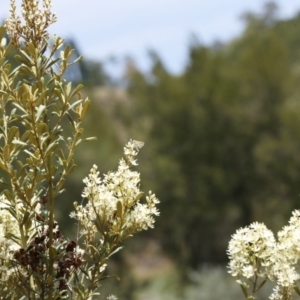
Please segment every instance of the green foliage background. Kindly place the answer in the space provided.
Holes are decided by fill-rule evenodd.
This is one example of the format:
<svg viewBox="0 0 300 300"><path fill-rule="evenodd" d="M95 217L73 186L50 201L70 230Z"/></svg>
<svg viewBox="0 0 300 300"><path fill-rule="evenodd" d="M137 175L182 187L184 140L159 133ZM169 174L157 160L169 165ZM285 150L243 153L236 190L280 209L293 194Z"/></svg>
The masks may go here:
<svg viewBox="0 0 300 300"><path fill-rule="evenodd" d="M299 95L299 58L300 16L288 21L277 21L275 15L266 9L259 17L250 14L245 17L246 26L243 34L230 43L215 47L207 47L194 40L190 45L188 63L183 73L177 76L170 74L157 54L152 53L152 71L148 74L144 74L138 70L132 70L128 74L128 93L131 104L121 110L121 114L128 122L131 134L143 137L148 146L145 151L148 158L146 162L141 163L142 174L147 174L146 184L151 185L160 197L162 214L157 227L153 234L159 238L164 247L182 269L195 268L203 263L226 263L226 247L231 234L239 227L255 221L265 222L270 228L276 231L285 223L292 210L299 207L299 149L300 108Z"/></svg>

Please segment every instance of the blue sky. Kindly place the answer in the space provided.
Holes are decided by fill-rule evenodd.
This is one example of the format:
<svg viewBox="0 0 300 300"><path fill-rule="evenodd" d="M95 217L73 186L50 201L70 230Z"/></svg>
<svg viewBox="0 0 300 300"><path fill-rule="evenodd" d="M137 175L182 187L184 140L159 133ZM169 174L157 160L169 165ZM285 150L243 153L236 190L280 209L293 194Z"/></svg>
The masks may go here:
<svg viewBox="0 0 300 300"><path fill-rule="evenodd" d="M133 56L141 68L146 69L149 64L147 49L155 49L162 58L168 68L174 72L180 72L184 65L187 54L187 47L191 33L195 33L201 42L208 44L212 43L216 40L227 41L238 35L243 30L243 23L239 18L243 12L248 11L259 12L265 2L261 0L244 1L240 0L111 0L107 1L101 0L86 0L82 1L68 0L53 0L53 11L57 13L58 23L52 26L51 32L64 37L74 37L81 51L85 57L97 59L104 61L113 56L123 58L127 55ZM279 7L280 17L287 18L294 16L300 9L300 0L276 0ZM0 20L7 16L9 8L9 0L0 0ZM20 0L15 1L20 4Z"/></svg>

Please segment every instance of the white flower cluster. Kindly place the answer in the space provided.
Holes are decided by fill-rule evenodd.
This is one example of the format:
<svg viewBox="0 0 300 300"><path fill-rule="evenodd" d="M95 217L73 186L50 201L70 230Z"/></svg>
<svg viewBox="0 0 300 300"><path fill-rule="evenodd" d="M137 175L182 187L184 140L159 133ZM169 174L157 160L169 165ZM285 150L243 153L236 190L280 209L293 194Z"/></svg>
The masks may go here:
<svg viewBox="0 0 300 300"><path fill-rule="evenodd" d="M18 244L9 237L13 236L18 238L20 235L18 224L16 221L8 211L7 201L4 195L1 195L0 198L0 281L3 282L7 281L11 273L11 270L9 266L9 260L12 259L12 253L19 248Z"/></svg>
<svg viewBox="0 0 300 300"><path fill-rule="evenodd" d="M120 160L117 172L110 172L101 179L97 170L97 166L93 166L88 177L84 179L85 187L82 194L84 198L88 199L88 203L85 206L74 203L76 211L71 213L70 216L78 220L82 229L80 234L92 237L98 230L103 236L107 233L112 234L118 234L121 239L139 231L148 229L153 227L155 221L153 216L160 215L155 205L159 202L155 195L150 192L146 199L146 204L139 203L141 197L143 193L139 190L140 177L139 173L131 170L130 167L136 163L135 157L138 153L139 148L132 139L124 148L125 158Z"/></svg>
<svg viewBox="0 0 300 300"><path fill-rule="evenodd" d="M10 15L6 22L7 32L9 36L18 48L22 39L27 42L34 42L33 38L37 39L34 41L41 44L45 41L42 40L48 38L48 34L46 30L50 25L56 22L57 18L55 14L51 13L51 8L52 4L51 0L43 0L43 9L39 9L39 1L35 0L22 0L22 15L25 22L22 26L21 22L21 18L17 15L16 11L16 7L15 0L10 0L11 4Z"/></svg>
<svg viewBox="0 0 300 300"><path fill-rule="evenodd" d="M296 282L300 277L296 269L300 256L300 211L296 210L293 213L288 226L285 226L278 234L278 241L276 241L273 234L264 224L254 223L247 227L238 230L232 237L227 252L230 260L229 265L229 272L232 276L236 277L239 283L241 283L242 278L251 279L260 277L264 280L268 279L276 281L277 285L270 297L271 300L291 299L291 294Z"/></svg>
<svg viewBox="0 0 300 300"><path fill-rule="evenodd" d="M6 197L3 193L0 197L0 289L3 283L5 287L7 280L10 280L14 281L19 279L21 275L26 276L25 269L17 266L14 255L21 247L22 241L19 223L23 223L23 237L33 236L37 229L37 224L25 216L28 214L29 208L24 206L23 202L18 199L14 204L6 198ZM34 194L29 204L36 215L41 214L41 207L38 196Z"/></svg>
<svg viewBox="0 0 300 300"><path fill-rule="evenodd" d="M272 264L271 259L272 256L276 247L276 242L273 233L269 230L268 230L264 224L254 223L248 227L240 229L233 235L231 241L229 242L228 253L230 261L229 265L231 276L240 277L251 278L258 270L262 276L267 275L267 268Z"/></svg>

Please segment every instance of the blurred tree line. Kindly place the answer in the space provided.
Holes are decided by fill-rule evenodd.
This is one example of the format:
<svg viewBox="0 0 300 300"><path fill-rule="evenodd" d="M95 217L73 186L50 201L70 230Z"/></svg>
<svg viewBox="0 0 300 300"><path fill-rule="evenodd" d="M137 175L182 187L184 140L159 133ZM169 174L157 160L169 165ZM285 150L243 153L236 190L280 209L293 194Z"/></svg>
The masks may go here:
<svg viewBox="0 0 300 300"><path fill-rule="evenodd" d="M69 220L63 214L72 208L73 201L77 201L83 187L82 179L94 163L98 164L102 173L117 166L117 160L122 154L122 145L129 138L145 141L145 146L140 154L138 170L141 174L143 190L153 190L161 201L160 207L161 213L155 229L146 233L161 244L165 252L171 257L183 274L206 263L223 264L227 263L226 248L231 235L240 227L255 221L264 222L271 229L276 231L285 224L293 209L299 208L300 197L300 14L289 20L278 20L276 6L269 2L259 14L247 13L242 17L246 27L241 35L229 43L212 46L203 45L195 37L191 39L188 51L188 62L180 76L170 73L157 53L150 52L152 66L150 72L142 72L131 60L127 67L122 88L111 86L111 82L101 63L84 60L68 75L71 80L84 82L87 87L86 92L94 100L85 126L89 136L98 136L98 141L81 147L77 155L78 169L67 184L69 200L62 194L58 213L67 229ZM80 55L75 41L71 41L72 45Z"/></svg>
<svg viewBox="0 0 300 300"><path fill-rule="evenodd" d="M118 110L126 128L130 128L130 136L137 136L146 141L145 151L148 161L141 163L141 172L144 177L144 184L153 189L161 200L161 214L156 228L151 234L160 240L164 247L182 269L195 268L204 263L226 263L226 247L231 235L240 227L255 221L265 222L274 231L283 225L294 208L299 208L300 198L300 95L299 91L300 61L300 15L290 20L278 20L275 4L268 3L260 15L250 13L244 14L245 29L241 35L230 43L210 47L203 45L195 38L190 42L188 62L182 74L174 75L169 72L157 53L151 51L152 69L146 74L131 64L127 71L127 92L131 101Z"/></svg>

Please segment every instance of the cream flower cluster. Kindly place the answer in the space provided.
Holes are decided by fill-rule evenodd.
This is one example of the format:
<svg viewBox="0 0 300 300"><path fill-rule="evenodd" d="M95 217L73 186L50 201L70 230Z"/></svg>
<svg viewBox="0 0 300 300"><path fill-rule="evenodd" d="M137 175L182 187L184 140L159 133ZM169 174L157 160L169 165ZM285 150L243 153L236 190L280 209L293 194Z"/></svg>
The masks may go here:
<svg viewBox="0 0 300 300"><path fill-rule="evenodd" d="M18 244L9 237L13 236L18 238L20 235L18 224L16 221L8 211L7 201L4 195L1 195L0 200L0 282L6 282L11 274L11 270L9 266L9 260L12 259L12 253L19 248Z"/></svg>
<svg viewBox="0 0 300 300"><path fill-rule="evenodd" d="M18 199L16 205L17 206L12 205L10 201L6 198L3 193L0 197L0 238L8 237L6 238L10 244L10 250L13 251L20 247L21 239L20 229L17 221L10 211L14 211L16 217L16 209L17 207L19 217L24 216L29 208L25 207L22 201ZM41 205L40 205L38 196L34 195L31 199L30 204L34 211L37 215L42 213ZM26 234L31 235L36 229L36 225L34 222L30 222L26 227ZM13 239L9 238L12 236L14 237Z"/></svg>
<svg viewBox="0 0 300 300"><path fill-rule="evenodd" d="M56 22L57 18L55 14L51 13L51 8L52 4L51 0L43 0L43 9L39 9L39 1L35 0L22 0L22 15L25 22L26 23L22 24L21 19L16 12L16 7L15 0L11 0L11 4L10 15L6 22L7 32L9 36L17 47L19 47L22 40L27 42L35 42L35 47L42 47L44 44L46 39L48 39L48 34L46 30L50 25Z"/></svg>
<svg viewBox="0 0 300 300"><path fill-rule="evenodd" d="M274 237L273 233L263 224L258 223L254 223L247 227L238 230L232 237L229 243L227 252L230 260L229 265L229 272L232 276L236 277L238 282L241 283L243 279L256 279L260 277L264 280L268 279L276 281L277 284L270 299L274 300L287 299L291 299L292 291L296 283L300 278L297 267L300 257L300 211L296 210L292 214L289 225L284 227L278 234L278 242Z"/></svg>
<svg viewBox="0 0 300 300"><path fill-rule="evenodd" d="M269 230L268 230L264 224L254 223L248 227L240 229L233 235L231 241L229 242L228 253L230 261L229 265L231 276L250 278L259 271L262 276L267 275L267 270L272 262L272 256L276 247L276 242L273 233Z"/></svg>
<svg viewBox="0 0 300 300"><path fill-rule="evenodd" d="M81 226L81 234L92 238L97 231L104 235L108 234L119 235L121 239L126 237L136 232L150 228L153 228L155 220L153 216L160 215L156 207L159 202L155 195L150 192L146 199L146 203L142 205L139 201L143 193L139 190L140 178L139 173L130 169L131 165L136 165L135 156L138 154L139 148L132 139L124 148L125 158L120 160L118 168L116 172L110 172L101 179L97 170L97 166L93 166L88 177L84 179L85 187L82 194L83 198L88 200L87 205L78 205L78 203L74 203L76 211L71 213L70 216L78 220Z"/></svg>

